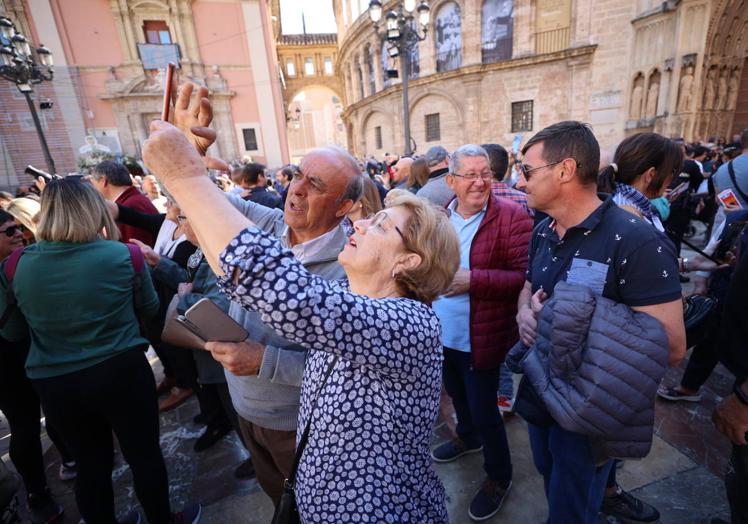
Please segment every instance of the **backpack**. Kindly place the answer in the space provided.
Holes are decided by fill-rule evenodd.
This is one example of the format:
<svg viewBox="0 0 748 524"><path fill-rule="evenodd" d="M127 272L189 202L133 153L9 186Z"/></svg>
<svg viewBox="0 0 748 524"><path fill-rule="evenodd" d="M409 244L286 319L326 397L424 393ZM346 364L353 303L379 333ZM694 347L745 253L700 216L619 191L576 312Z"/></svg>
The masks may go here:
<svg viewBox="0 0 748 524"><path fill-rule="evenodd" d="M16 249L9 255L4 264L3 271L7 282L6 295L6 302L7 306L0 319L0 330L4 327L17 305L16 299L12 284L20 259L24 252L25 247L21 247ZM134 274L132 286L134 307L137 312L142 304L142 299L140 291L142 286L142 274L144 266L144 258L139 248L135 244L126 243L135 274Z"/></svg>

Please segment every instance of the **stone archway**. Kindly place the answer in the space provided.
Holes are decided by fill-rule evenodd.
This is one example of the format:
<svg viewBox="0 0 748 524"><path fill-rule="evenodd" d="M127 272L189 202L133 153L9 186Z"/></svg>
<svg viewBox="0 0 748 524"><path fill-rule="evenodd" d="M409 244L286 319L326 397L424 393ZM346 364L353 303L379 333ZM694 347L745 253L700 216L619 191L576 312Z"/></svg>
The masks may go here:
<svg viewBox="0 0 748 524"><path fill-rule="evenodd" d="M694 134L696 138L706 139L713 137L728 137L748 125L748 103L745 94L748 89L748 23L748 0L720 0L716 4L710 20L704 64L701 73L701 88L696 100L699 104Z"/></svg>
<svg viewBox="0 0 748 524"><path fill-rule="evenodd" d="M337 93L331 88L321 85L310 85L296 91L286 107L288 144L290 157L292 162L298 162L306 153L312 149L329 145L337 145L345 148L347 144L346 130L341 117L343 109L342 101Z"/></svg>

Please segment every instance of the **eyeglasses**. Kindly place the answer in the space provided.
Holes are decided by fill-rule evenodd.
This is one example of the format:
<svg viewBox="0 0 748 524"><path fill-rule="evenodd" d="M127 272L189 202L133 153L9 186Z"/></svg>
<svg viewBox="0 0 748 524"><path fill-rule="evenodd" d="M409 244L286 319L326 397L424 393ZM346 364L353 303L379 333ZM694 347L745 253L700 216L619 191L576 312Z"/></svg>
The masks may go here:
<svg viewBox="0 0 748 524"><path fill-rule="evenodd" d="M4 233L9 238L14 236L17 231L23 231L22 227L18 225L12 225L10 226L4 230L0 230L0 233Z"/></svg>
<svg viewBox="0 0 748 524"><path fill-rule="evenodd" d="M381 211L377 213L370 215L364 219L369 222L367 229L370 229L374 227L378 227L384 231L382 225L385 219L389 219L393 226L396 231L400 236L404 243L405 239L403 234L399 227L392 220L386 212Z"/></svg>
<svg viewBox="0 0 748 524"><path fill-rule="evenodd" d="M466 174L452 173L451 172L452 176L458 177L470 182L474 182L479 178L485 181L492 179L493 175L491 171L484 171L480 173L468 173Z"/></svg>

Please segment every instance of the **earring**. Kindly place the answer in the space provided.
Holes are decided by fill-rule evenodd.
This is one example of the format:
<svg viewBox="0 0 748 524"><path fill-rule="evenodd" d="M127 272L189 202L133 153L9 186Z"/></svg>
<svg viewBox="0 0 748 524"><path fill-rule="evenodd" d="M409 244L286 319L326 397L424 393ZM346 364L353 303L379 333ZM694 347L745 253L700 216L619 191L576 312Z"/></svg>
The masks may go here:
<svg viewBox="0 0 748 524"><path fill-rule="evenodd" d="M391 274L391 276L393 279L396 278L396 274L394 268Z"/></svg>

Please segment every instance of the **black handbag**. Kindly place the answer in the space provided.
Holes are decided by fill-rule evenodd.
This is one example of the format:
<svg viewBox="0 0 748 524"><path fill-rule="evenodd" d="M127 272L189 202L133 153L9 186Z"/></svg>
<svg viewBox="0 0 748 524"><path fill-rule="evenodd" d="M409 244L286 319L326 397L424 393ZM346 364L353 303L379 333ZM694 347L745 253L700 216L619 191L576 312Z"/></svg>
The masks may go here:
<svg viewBox="0 0 748 524"><path fill-rule="evenodd" d="M298 466L305 447L307 443L314 414L314 407L309 415L308 420L301 438L297 447L293 464L289 477L285 480L282 494L278 505L275 510L271 524L299 524L301 522L295 495L295 484ZM317 400L322 390L326 384L337 362L338 357L334 357L327 369L325 376L317 392L314 405L316 408Z"/></svg>

